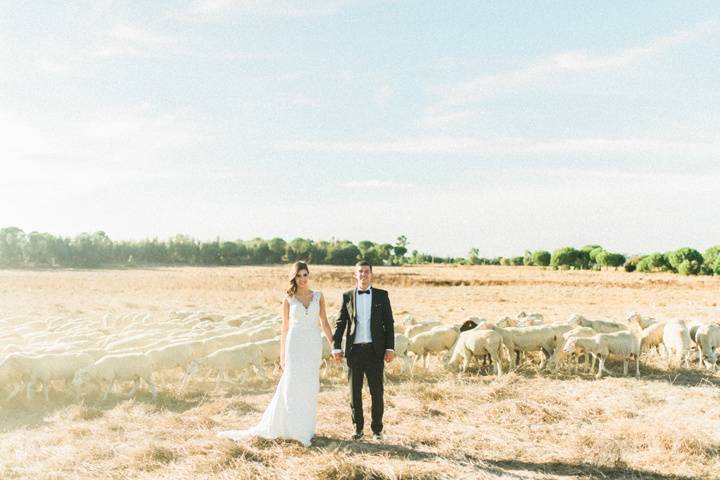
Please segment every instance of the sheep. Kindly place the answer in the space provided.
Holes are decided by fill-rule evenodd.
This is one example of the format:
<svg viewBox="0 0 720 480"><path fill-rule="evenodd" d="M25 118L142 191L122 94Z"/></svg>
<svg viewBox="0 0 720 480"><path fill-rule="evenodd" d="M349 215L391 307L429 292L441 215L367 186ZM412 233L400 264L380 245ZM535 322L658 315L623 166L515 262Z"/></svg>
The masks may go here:
<svg viewBox="0 0 720 480"><path fill-rule="evenodd" d="M252 365L260 375L265 375L260 348L257 343L248 343L242 345L221 349L194 361L190 369L191 374L199 367L206 367L219 371L216 380L216 388L218 387L221 377L226 379L228 371L244 371Z"/></svg>
<svg viewBox="0 0 720 480"><path fill-rule="evenodd" d="M681 320L674 320L666 322L663 331L663 344L666 350L667 360L669 365L673 356L678 359L678 364L684 362L687 367L689 367L689 360L690 336L685 322Z"/></svg>
<svg viewBox="0 0 720 480"><path fill-rule="evenodd" d="M603 371L607 371L604 367L608 354L616 354L622 356L623 362L623 375L627 376L628 372L628 360L630 356L635 356L636 370L635 376L639 378L640 372L639 368L640 346L640 340L637 334L629 331L620 331L611 333L600 333L590 337L570 337L563 349L565 353L575 353L577 354L587 352L592 354L600 359L596 378L601 378Z"/></svg>
<svg viewBox="0 0 720 480"><path fill-rule="evenodd" d="M402 360L401 369L401 373L404 373L410 366L411 359L407 355L409 343L409 339L406 335L395 332L394 348L394 352L396 357L400 360Z"/></svg>
<svg viewBox="0 0 720 480"><path fill-rule="evenodd" d="M696 333L700 326L704 325L704 322L697 320L693 320L685 323L692 343L693 341L699 349L699 345L696 339Z"/></svg>
<svg viewBox="0 0 720 480"><path fill-rule="evenodd" d="M510 317L505 316L500 318L495 322L495 326L502 328L515 327L519 326L518 322L517 320Z"/></svg>
<svg viewBox="0 0 720 480"><path fill-rule="evenodd" d="M281 354L280 341L280 336L276 336L275 338L259 341L254 343L259 347L261 357L263 362L271 364L275 366L280 366L280 358Z"/></svg>
<svg viewBox="0 0 720 480"><path fill-rule="evenodd" d="M663 337L665 322L658 322L643 328L641 335L641 352L646 351L654 347L656 351L659 355L659 348L663 343Z"/></svg>
<svg viewBox="0 0 720 480"><path fill-rule="evenodd" d="M610 333L620 331L628 330L628 326L619 323L597 320L590 320L580 315L574 315L569 322L579 326L589 327L599 333Z"/></svg>
<svg viewBox="0 0 720 480"><path fill-rule="evenodd" d="M716 350L719 345L720 347L720 326L713 324L704 324L697 329L696 334L696 342L699 348L699 367L702 367L704 361L706 368L715 370L716 366L717 356Z"/></svg>
<svg viewBox="0 0 720 480"><path fill-rule="evenodd" d="M151 390L153 401L158 396L155 384L152 378L153 366L149 357L143 353L125 353L104 356L91 365L80 369L75 373L73 384L79 387L93 381L98 384L107 383L107 387L101 400L106 400L115 382L119 380L133 380L133 387L129 393L129 398L134 395L139 385L139 379L143 379L147 383Z"/></svg>
<svg viewBox="0 0 720 480"><path fill-rule="evenodd" d="M549 324L547 325L542 325L523 327L514 327L502 328L495 326L490 327L502 336L504 345L508 352L510 365L511 370L516 367L516 355L519 360L519 352L542 351L543 357L539 368L543 369L547 360L554 351L556 343L555 337L571 329L572 326L565 324Z"/></svg>
<svg viewBox="0 0 720 480"><path fill-rule="evenodd" d="M419 323L415 324L411 326L407 329L405 334L409 339L417 335L431 330L436 327L441 326L441 322L432 320Z"/></svg>
<svg viewBox="0 0 720 480"><path fill-rule="evenodd" d="M643 330L658 322L657 320L651 317L642 317L639 313L635 312L628 316L625 322L628 324L630 324L634 322L638 324Z"/></svg>
<svg viewBox="0 0 720 480"><path fill-rule="evenodd" d="M548 366L553 366L556 373L559 369L564 356L564 347L570 337L591 337L598 333L588 327L576 326L570 330L555 337L556 343L556 347L552 356L547 362ZM584 358L586 366L590 366L591 372L593 367L591 367L589 362L588 353L585 353ZM575 369L577 372L578 364L576 361ZM594 367L594 358L593 356L593 365ZM557 348L559 344L560 348Z"/></svg>
<svg viewBox="0 0 720 480"><path fill-rule="evenodd" d="M190 341L188 342L170 344L163 347L148 350L146 354L150 360L154 371L159 371L178 368L179 367L183 369L185 373L184 378L188 377L189 367L194 360L203 356L207 353L207 344L203 341ZM184 385L185 381L180 382Z"/></svg>
<svg viewBox="0 0 720 480"><path fill-rule="evenodd" d="M208 351L212 351L230 347L242 344L250 343L273 338L278 334L278 327L263 327L211 337L206 339L209 346Z"/></svg>
<svg viewBox="0 0 720 480"><path fill-rule="evenodd" d="M459 328L461 333L475 328L479 325L478 324L475 320L465 320L461 325Z"/></svg>
<svg viewBox="0 0 720 480"><path fill-rule="evenodd" d="M51 380L63 380L69 383L77 370L92 363L92 357L86 354L70 353L49 354L34 356L15 354L8 356L3 363L2 369L5 373L1 376L13 378L17 381L27 380L26 388L27 400L32 400L33 387L38 383L42 385L45 401L49 401L48 385ZM20 391L17 387L7 399L11 399Z"/></svg>
<svg viewBox="0 0 720 480"><path fill-rule="evenodd" d="M452 348L458 337L460 330L456 327L446 327L440 326L429 331L423 332L409 338L407 350L415 355L415 362L419 356L423 358L423 367L427 368L427 358L432 353L438 353Z"/></svg>
<svg viewBox="0 0 720 480"><path fill-rule="evenodd" d="M540 325L544 323L544 318L542 314L538 313L534 313L528 314L523 311L518 314L517 318L518 326L527 326Z"/></svg>
<svg viewBox="0 0 720 480"><path fill-rule="evenodd" d="M447 365L452 366L458 363L461 357L463 359L462 372L466 372L470 359L474 357L489 355L493 360L497 377L499 378L502 374L501 358L502 338L500 334L492 330L482 329L473 329L460 334L455 344L450 358Z"/></svg>

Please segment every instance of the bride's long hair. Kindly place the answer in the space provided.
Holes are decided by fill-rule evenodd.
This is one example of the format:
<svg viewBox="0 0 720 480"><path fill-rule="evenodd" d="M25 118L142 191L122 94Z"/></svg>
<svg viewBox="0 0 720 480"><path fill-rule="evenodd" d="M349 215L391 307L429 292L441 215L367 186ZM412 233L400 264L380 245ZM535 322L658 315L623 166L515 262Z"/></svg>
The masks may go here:
<svg viewBox="0 0 720 480"><path fill-rule="evenodd" d="M297 261L292 265L291 270L289 277L290 287L287 291L288 296L292 297L296 294L297 290L297 284L296 277L300 271L305 271L309 273L309 269L307 263L301 261Z"/></svg>

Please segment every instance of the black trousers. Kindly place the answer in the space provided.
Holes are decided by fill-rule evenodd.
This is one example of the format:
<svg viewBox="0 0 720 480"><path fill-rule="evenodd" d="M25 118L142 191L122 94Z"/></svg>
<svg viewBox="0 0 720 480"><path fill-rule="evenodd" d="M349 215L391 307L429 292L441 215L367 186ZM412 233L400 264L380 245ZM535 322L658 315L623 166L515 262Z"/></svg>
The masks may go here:
<svg viewBox="0 0 720 480"><path fill-rule="evenodd" d="M363 378L367 377L371 398L371 428L374 433L380 433L383 428L382 419L384 407L383 402L383 370L384 366L383 357L378 357L371 344L352 345L351 355L349 363L349 382L351 391L350 402L353 423L357 432L363 431L364 421L362 397Z"/></svg>

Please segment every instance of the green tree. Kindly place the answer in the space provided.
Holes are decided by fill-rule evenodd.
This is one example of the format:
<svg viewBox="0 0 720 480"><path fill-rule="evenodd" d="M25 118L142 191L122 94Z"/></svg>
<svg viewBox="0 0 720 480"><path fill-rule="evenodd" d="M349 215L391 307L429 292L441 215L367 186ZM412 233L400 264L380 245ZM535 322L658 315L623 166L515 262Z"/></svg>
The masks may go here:
<svg viewBox="0 0 720 480"><path fill-rule="evenodd" d="M334 265L351 265L355 264L360 256L360 251L358 247L349 241L340 241L335 243L334 243L328 251L327 263Z"/></svg>
<svg viewBox="0 0 720 480"><path fill-rule="evenodd" d="M532 258L532 254L529 250L525 250L524 252L523 259L523 265L528 266L533 266L534 264Z"/></svg>
<svg viewBox="0 0 720 480"><path fill-rule="evenodd" d="M651 272L672 270L672 268L668 261L666 255L660 252L655 252L655 253L642 257L637 265L637 270L646 273Z"/></svg>
<svg viewBox="0 0 720 480"><path fill-rule="evenodd" d="M33 231L26 235L26 240L22 248L24 258L26 263L36 266L52 266L52 260L50 248L53 239L50 234Z"/></svg>
<svg viewBox="0 0 720 480"><path fill-rule="evenodd" d="M546 267L550 265L551 260L551 256L550 252L543 250L538 250L532 253L532 263L537 266Z"/></svg>
<svg viewBox="0 0 720 480"><path fill-rule="evenodd" d="M215 241L211 242L203 242L199 244L199 252L198 250L199 263L203 265L218 265L222 264L221 259L221 249L219 239Z"/></svg>
<svg viewBox="0 0 720 480"><path fill-rule="evenodd" d="M555 269L564 267L565 268L569 268L574 266L578 263L578 259L580 252L572 247L564 247L554 251L551 257L550 264Z"/></svg>
<svg viewBox="0 0 720 480"><path fill-rule="evenodd" d="M16 227L8 227L0 229L0 266L15 267L20 267L23 263L23 251L25 240L25 235L23 231Z"/></svg>
<svg viewBox="0 0 720 480"><path fill-rule="evenodd" d="M668 254L667 259L673 270L688 275L696 275L700 272L700 268L703 263L703 256L695 249L688 247L683 247Z"/></svg>
<svg viewBox="0 0 720 480"><path fill-rule="evenodd" d="M287 255L289 263L309 259L311 255L313 244L312 240L300 238L294 238L287 246Z"/></svg>
<svg viewBox="0 0 720 480"><path fill-rule="evenodd" d="M711 272L714 270L714 266L718 258L720 258L720 245L716 245L707 249L703 254L704 264L708 266Z"/></svg>
<svg viewBox="0 0 720 480"><path fill-rule="evenodd" d="M271 263L276 264L281 263L287 259L286 252L287 248L287 244L284 239L276 237L267 242L269 251L269 256L266 263Z"/></svg>
<svg viewBox="0 0 720 480"><path fill-rule="evenodd" d="M626 272L633 272L637 270L639 262L640 262L642 257L638 256L633 256L629 258L624 262L623 267Z"/></svg>
<svg viewBox="0 0 720 480"><path fill-rule="evenodd" d="M614 267L616 268L624 265L626 259L624 255L617 253L611 253L604 250L596 253L595 260L596 260L596 264L602 267Z"/></svg>

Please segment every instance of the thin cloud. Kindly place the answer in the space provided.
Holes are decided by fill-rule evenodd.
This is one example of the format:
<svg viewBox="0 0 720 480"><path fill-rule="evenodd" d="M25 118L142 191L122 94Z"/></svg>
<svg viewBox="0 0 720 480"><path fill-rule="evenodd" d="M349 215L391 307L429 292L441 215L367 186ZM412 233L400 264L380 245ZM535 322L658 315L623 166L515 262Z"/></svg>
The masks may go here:
<svg viewBox="0 0 720 480"><path fill-rule="evenodd" d="M141 55L153 50L160 48L165 48L175 43L174 38L153 32L134 26L118 24L109 32L104 42L99 47L94 50L94 55L99 57L130 56Z"/></svg>
<svg viewBox="0 0 720 480"><path fill-rule="evenodd" d="M191 7L191 13L212 19L219 19L229 15L279 16L299 17L308 16L324 16L336 14L349 4L351 0L315 0L311 2L299 0L196 0Z"/></svg>
<svg viewBox="0 0 720 480"><path fill-rule="evenodd" d="M565 154L569 153L588 154L606 153L636 155L654 154L659 155L674 154L678 155L713 156L720 155L720 142L692 142L653 138L582 138L535 140L513 138L503 139L482 139L471 137L444 136L440 137L413 138L373 142L339 141L303 141L289 142L279 145L280 149L285 151L342 154L449 154L502 155Z"/></svg>
<svg viewBox="0 0 720 480"><path fill-rule="evenodd" d="M207 128L196 124L189 116L176 113L160 112L148 105L138 107L88 112L75 115L55 114L30 115L13 112L0 113L0 142L5 147L1 164L16 166L25 165L32 167L53 162L75 165L112 162L125 165L147 165L160 158L170 158L204 143L209 135Z"/></svg>
<svg viewBox="0 0 720 480"><path fill-rule="evenodd" d="M472 80L440 87L433 89L441 99L441 105L448 106L462 105L520 89L546 79L578 72L590 72L611 71L626 68L673 47L687 43L717 30L718 21L703 22L692 29L676 32L670 35L656 38L642 45L625 49L608 55L595 55L580 51L570 51L537 60L519 69L481 76Z"/></svg>
<svg viewBox="0 0 720 480"><path fill-rule="evenodd" d="M413 187L413 185L408 183L402 183L391 181L372 179L374 180L357 181L353 181L342 184L343 188L358 189L395 190L405 190Z"/></svg>

